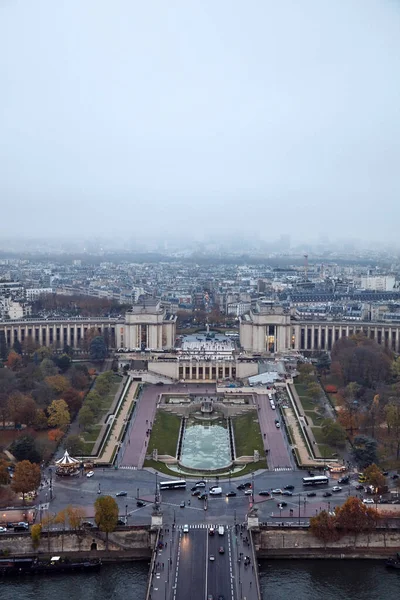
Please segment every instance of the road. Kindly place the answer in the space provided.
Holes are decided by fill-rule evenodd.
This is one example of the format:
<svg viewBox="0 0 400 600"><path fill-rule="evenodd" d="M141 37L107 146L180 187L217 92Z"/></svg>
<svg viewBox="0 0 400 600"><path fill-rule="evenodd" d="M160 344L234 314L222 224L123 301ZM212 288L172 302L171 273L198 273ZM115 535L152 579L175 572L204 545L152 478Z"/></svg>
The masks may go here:
<svg viewBox="0 0 400 600"><path fill-rule="evenodd" d="M258 394L257 397L258 407L259 405L258 415L260 426L264 441L264 447L269 450L267 458L269 469L284 468L292 468L292 461L288 447L283 434L282 428L276 428L275 419L279 419L282 422L278 411L271 408L270 402L266 394Z"/></svg>
<svg viewBox="0 0 400 600"><path fill-rule="evenodd" d="M210 594L216 599L221 594L225 600L234 600L236 596L234 592L232 573L233 573L233 560L231 532L226 529L224 535L220 536L217 532L213 535L209 535L209 529L190 527L188 533L181 533L178 552L179 556L179 562L177 570L177 587L175 600L206 600ZM210 556L214 556L214 560L210 560ZM221 547L224 553L219 552Z"/></svg>

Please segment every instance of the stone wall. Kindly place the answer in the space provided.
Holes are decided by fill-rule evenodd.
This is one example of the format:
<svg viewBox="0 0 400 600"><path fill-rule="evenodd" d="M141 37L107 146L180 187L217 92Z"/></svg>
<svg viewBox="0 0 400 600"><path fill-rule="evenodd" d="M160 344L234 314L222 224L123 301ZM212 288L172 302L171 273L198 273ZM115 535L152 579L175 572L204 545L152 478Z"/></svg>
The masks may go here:
<svg viewBox="0 0 400 600"><path fill-rule="evenodd" d="M48 553L55 554L65 552L89 552L93 550L105 551L105 534L96 529L90 531L74 532L67 531L63 535L59 532L42 532L39 546L36 551L33 547L30 533L12 534L0 534L0 551L12 555L21 555L35 553ZM154 542L154 533L149 528L116 531L109 534L109 551L119 552L133 550L143 554L143 558L150 557Z"/></svg>
<svg viewBox="0 0 400 600"><path fill-rule="evenodd" d="M369 556L371 557L396 553L400 548L400 530L379 530L370 534L354 535L347 535L336 542L325 545L322 541L316 538L308 531L300 529L280 529L262 530L253 534L257 553L260 558L265 557L299 556L310 557L329 555L329 556L341 554L362 557Z"/></svg>

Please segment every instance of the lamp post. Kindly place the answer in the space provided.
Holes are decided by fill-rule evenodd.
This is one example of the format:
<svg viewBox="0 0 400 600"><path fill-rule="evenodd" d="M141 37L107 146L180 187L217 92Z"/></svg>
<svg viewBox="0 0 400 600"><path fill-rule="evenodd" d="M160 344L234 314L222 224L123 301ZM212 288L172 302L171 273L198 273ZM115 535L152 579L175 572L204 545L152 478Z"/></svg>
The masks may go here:
<svg viewBox="0 0 400 600"><path fill-rule="evenodd" d="M51 501L53 497L52 480L52 473L53 471L51 467L49 467L49 471L50 485L49 489L50 495L50 499Z"/></svg>
<svg viewBox="0 0 400 600"><path fill-rule="evenodd" d="M255 496L254 487L254 471L252 474L252 502L254 505L254 494Z"/></svg>
<svg viewBox="0 0 400 600"><path fill-rule="evenodd" d="M299 493L298 500L298 522L300 525L300 495Z"/></svg>
<svg viewBox="0 0 400 600"><path fill-rule="evenodd" d="M128 517L128 506L126 503L125 508L125 525L127 525Z"/></svg>
<svg viewBox="0 0 400 600"><path fill-rule="evenodd" d="M139 488L137 488L137 500L139 500Z"/></svg>

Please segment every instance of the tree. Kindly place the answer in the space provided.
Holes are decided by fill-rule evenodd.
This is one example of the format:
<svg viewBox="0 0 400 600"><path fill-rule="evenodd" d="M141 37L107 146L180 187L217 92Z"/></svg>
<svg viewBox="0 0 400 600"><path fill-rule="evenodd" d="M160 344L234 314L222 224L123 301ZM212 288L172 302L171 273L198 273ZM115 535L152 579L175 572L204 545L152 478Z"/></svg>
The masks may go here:
<svg viewBox="0 0 400 600"><path fill-rule="evenodd" d="M62 373L66 372L69 368L72 362L70 356L65 353L60 356L60 357L56 359L57 365L61 371Z"/></svg>
<svg viewBox="0 0 400 600"><path fill-rule="evenodd" d="M24 353L30 356L34 354L34 353L38 348L39 346L32 336L27 336L24 340L22 344L23 350Z"/></svg>
<svg viewBox="0 0 400 600"><path fill-rule="evenodd" d="M392 445L394 442L396 453L396 460L399 460L400 456L400 401L396 398L391 398L389 402L385 408L385 414L388 433L389 438Z"/></svg>
<svg viewBox="0 0 400 600"><path fill-rule="evenodd" d="M356 535L360 533L365 533L375 530L378 519L378 514L376 510L368 507L360 499L353 497L349 497L343 505L335 508L336 518L336 526L343 534L352 532Z"/></svg>
<svg viewBox="0 0 400 600"><path fill-rule="evenodd" d="M97 392L96 390L93 390L87 394L85 401L85 406L88 406L92 412L94 416L94 418L98 418L101 408L101 400L100 396Z"/></svg>
<svg viewBox="0 0 400 600"><path fill-rule="evenodd" d="M96 336L91 342L89 348L90 356L92 360L104 360L107 355L107 349L104 340L103 336Z"/></svg>
<svg viewBox="0 0 400 600"><path fill-rule="evenodd" d="M16 371L22 367L22 359L21 355L12 350L8 355L8 357L6 363L6 367L15 372Z"/></svg>
<svg viewBox="0 0 400 600"><path fill-rule="evenodd" d="M9 472L7 468L8 464L5 460L0 460L0 485L8 485L10 482L10 476Z"/></svg>
<svg viewBox="0 0 400 600"><path fill-rule="evenodd" d="M20 437L13 442L10 449L15 458L20 461L30 461L36 463L40 463L42 458L36 446L34 438L30 435L26 435L21 437Z"/></svg>
<svg viewBox="0 0 400 600"><path fill-rule="evenodd" d="M364 468L373 463L377 461L377 442L371 438L366 436L360 435L354 438L354 444L352 452L355 460L358 465L362 468Z"/></svg>
<svg viewBox="0 0 400 600"><path fill-rule="evenodd" d="M94 423L94 415L92 411L89 406L83 405L78 414L78 419L79 425L86 429L86 428Z"/></svg>
<svg viewBox="0 0 400 600"><path fill-rule="evenodd" d="M60 399L61 400L54 400L47 410L49 415L48 420L48 425L51 427L57 427L62 429L69 425L70 421L70 415L67 404L64 400Z"/></svg>
<svg viewBox="0 0 400 600"><path fill-rule="evenodd" d="M357 335L349 338L344 337L335 342L331 353L332 363L339 363L341 371L342 380L345 386L350 382L356 382L363 386L370 388L375 389L380 382L385 382L388 378L391 372L391 367L392 363L390 350L363 335Z"/></svg>
<svg viewBox="0 0 400 600"><path fill-rule="evenodd" d="M4 330L0 331L0 359L6 362L8 354L8 349L5 335Z"/></svg>
<svg viewBox="0 0 400 600"><path fill-rule="evenodd" d="M11 393L15 390L17 386L17 382L16 377L14 373L8 369L2 368L4 369L0 369L0 418L3 423L3 427L5 427L5 423L8 418L8 398Z"/></svg>
<svg viewBox="0 0 400 600"><path fill-rule="evenodd" d="M327 444L336 446L343 445L346 439L346 433L343 427L338 423L331 419L325 419L322 423L321 427L324 438Z"/></svg>
<svg viewBox="0 0 400 600"><path fill-rule="evenodd" d="M48 384L55 394L61 395L67 391L70 386L68 381L65 376L59 375L52 376L46 377L45 382Z"/></svg>
<svg viewBox="0 0 400 600"><path fill-rule="evenodd" d="M67 510L65 509L60 510L55 517L55 523L61 525L62 527L62 550L63 552L64 538L64 534L68 518Z"/></svg>
<svg viewBox="0 0 400 600"><path fill-rule="evenodd" d="M33 546L35 550L38 548L40 541L42 529L42 525L40 524L33 524L31 528L31 537Z"/></svg>
<svg viewBox="0 0 400 600"><path fill-rule="evenodd" d="M47 358L44 358L40 364L40 369L42 373L45 378L49 377L53 377L59 374L59 369L54 362L50 358L46 357Z"/></svg>
<svg viewBox="0 0 400 600"><path fill-rule="evenodd" d="M18 354L22 356L22 346L18 339L17 338L14 342L13 346L13 350Z"/></svg>
<svg viewBox="0 0 400 600"><path fill-rule="evenodd" d="M80 528L82 521L86 515L85 510L80 507L75 507L68 505L66 509L66 514L68 519L69 525L71 529L76 530Z"/></svg>
<svg viewBox="0 0 400 600"><path fill-rule="evenodd" d="M86 389L89 383L89 377L87 369L85 370L80 369L81 365L73 365L70 369L68 374L70 381L72 387L78 390L82 390Z"/></svg>
<svg viewBox="0 0 400 600"><path fill-rule="evenodd" d="M108 534L113 531L114 531L117 525L119 511L117 502L110 496L100 496L95 502L95 521L100 530L106 533L106 548L108 551Z"/></svg>
<svg viewBox="0 0 400 600"><path fill-rule="evenodd" d="M8 410L9 418L13 421L15 425L20 424L24 424L31 426L35 421L37 406L33 399L15 390L8 398Z"/></svg>
<svg viewBox="0 0 400 600"><path fill-rule="evenodd" d="M307 386L307 393L311 398L315 400L319 398L321 395L321 391L320 387L317 383L313 382Z"/></svg>
<svg viewBox="0 0 400 600"><path fill-rule="evenodd" d="M66 438L65 443L65 447L71 456L82 456L85 452L85 447L84 442L79 435L72 434Z"/></svg>
<svg viewBox="0 0 400 600"><path fill-rule="evenodd" d="M75 415L78 412L82 405L82 394L72 387L63 394L63 399L67 404L71 415Z"/></svg>
<svg viewBox="0 0 400 600"><path fill-rule="evenodd" d="M312 365L308 363L303 363L297 366L297 371L298 371L301 378L310 375L314 372L314 369Z"/></svg>
<svg viewBox="0 0 400 600"><path fill-rule="evenodd" d="M323 541L326 547L327 543L337 541L340 537L340 533L336 526L336 518L324 510L314 517L310 517L310 528L313 535L317 538Z"/></svg>
<svg viewBox="0 0 400 600"><path fill-rule="evenodd" d="M31 463L29 460L24 460L16 464L13 480L11 486L16 493L22 493L23 504L25 501L25 494L32 491L36 491L40 484L41 476L40 467L36 464Z"/></svg>
<svg viewBox="0 0 400 600"><path fill-rule="evenodd" d="M56 429L52 429L48 431L48 437L49 441L58 443L62 438L64 436L64 432L61 430L57 428Z"/></svg>
<svg viewBox="0 0 400 600"><path fill-rule="evenodd" d="M365 470L364 468L364 474L366 478L366 482L371 485L375 488L380 488L384 486L386 479L382 472L377 465L373 463L373 464L369 465Z"/></svg>
<svg viewBox="0 0 400 600"><path fill-rule="evenodd" d="M35 419L33 425L34 429L37 430L42 430L47 429L48 425L47 422L47 418L43 410L42 409L38 409L36 410Z"/></svg>
<svg viewBox="0 0 400 600"><path fill-rule="evenodd" d="M37 404L41 408L46 409L51 403L54 398L54 393L50 386L44 381L39 382L34 384L34 387L32 391L32 395Z"/></svg>

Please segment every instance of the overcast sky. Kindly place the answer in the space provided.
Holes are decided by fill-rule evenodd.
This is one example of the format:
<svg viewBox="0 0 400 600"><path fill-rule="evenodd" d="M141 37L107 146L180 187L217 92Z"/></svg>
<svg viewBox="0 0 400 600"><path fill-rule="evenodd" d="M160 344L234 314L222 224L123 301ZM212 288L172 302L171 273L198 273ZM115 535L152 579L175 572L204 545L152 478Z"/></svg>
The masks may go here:
<svg viewBox="0 0 400 600"><path fill-rule="evenodd" d="M397 241L400 237L400 1L394 0L144 0L0 0L0 160L1 236L51 234L68 236L93 233L129 237L189 232L189 237L200 238L207 232L243 231L247 235L269 240L287 232L294 239L347 237Z"/></svg>

